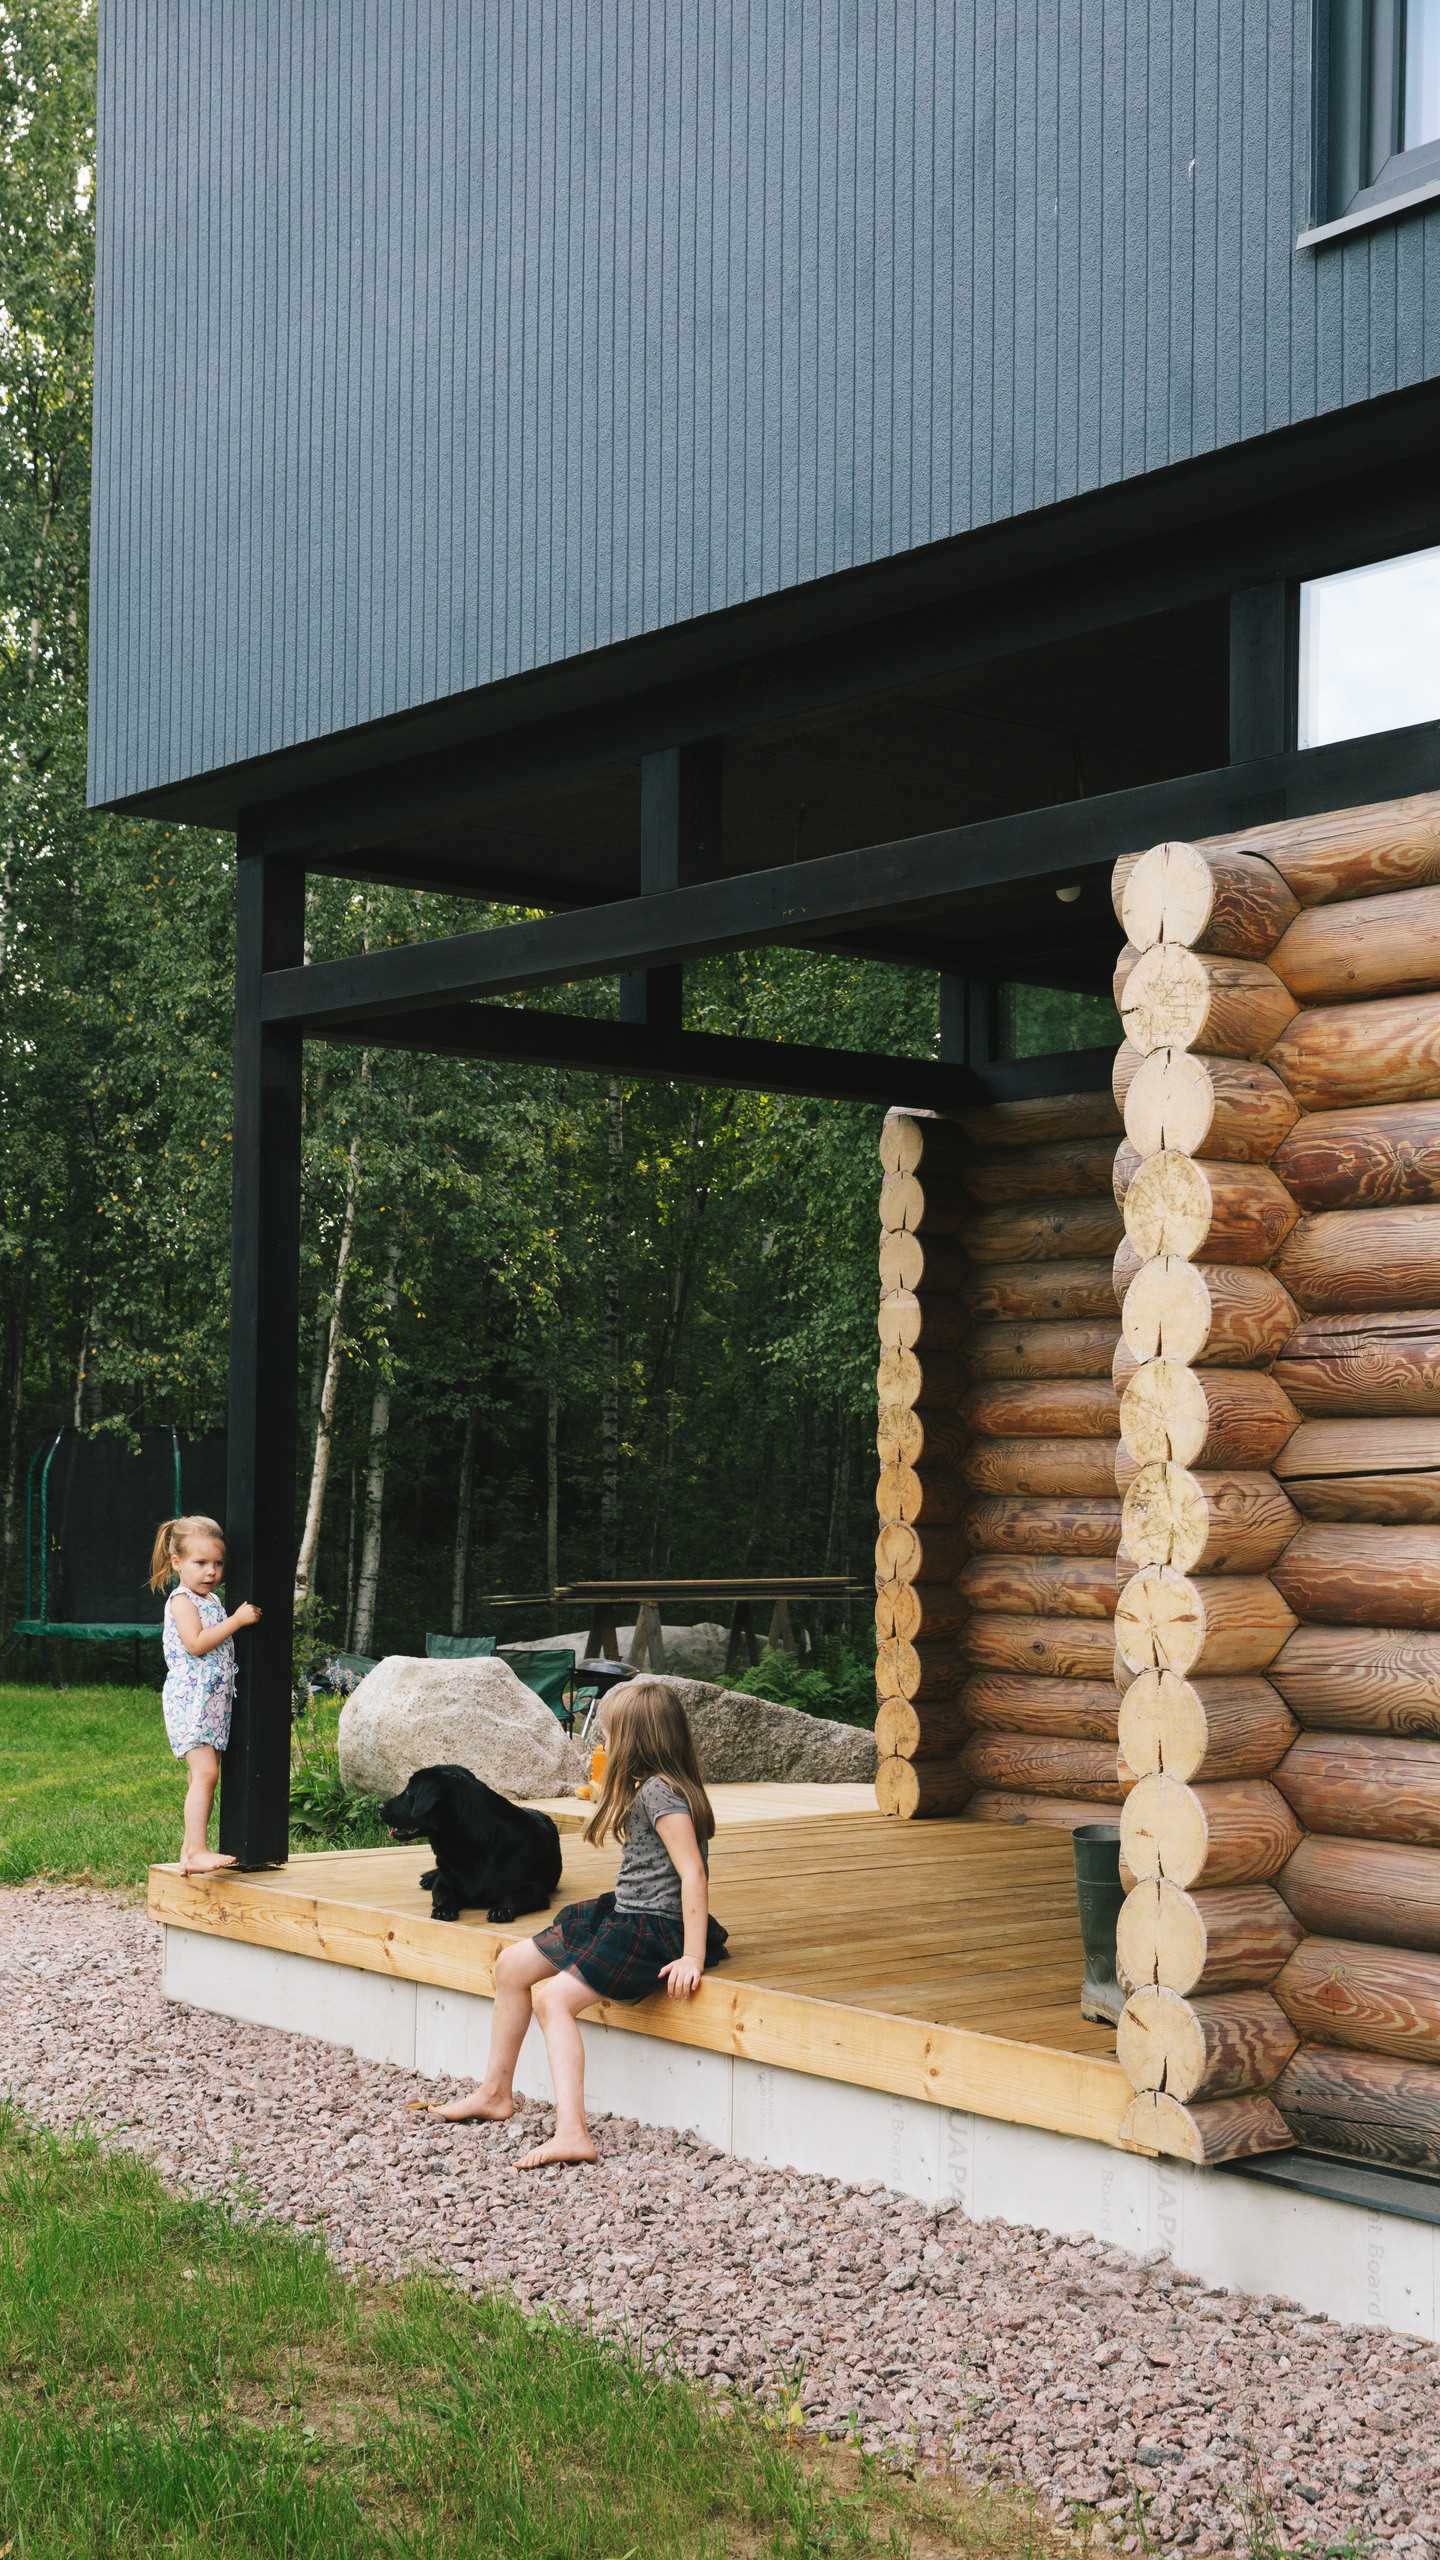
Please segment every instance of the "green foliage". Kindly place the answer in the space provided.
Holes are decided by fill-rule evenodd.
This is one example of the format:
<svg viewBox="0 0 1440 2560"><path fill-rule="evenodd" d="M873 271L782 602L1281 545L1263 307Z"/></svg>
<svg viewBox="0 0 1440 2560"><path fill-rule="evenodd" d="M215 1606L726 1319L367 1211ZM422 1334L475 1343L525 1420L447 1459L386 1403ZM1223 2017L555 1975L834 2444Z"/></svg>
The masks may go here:
<svg viewBox="0 0 1440 2560"><path fill-rule="evenodd" d="M348 2282L316 2243L245 2214L173 2195L136 2157L32 2131L0 2109L0 2547L22 2560L104 2560L119 2551L242 2560L259 2551L301 2560L647 2560L840 2560L843 2554L905 2554L914 2517L928 2551L1019 2560L1039 2547L1024 2507L972 2491L941 2519L930 2496L870 2466L850 2488L804 2458L790 2427L701 2391L590 2330L527 2316L501 2296L472 2300L436 2281Z"/></svg>
<svg viewBox="0 0 1440 2560"><path fill-rule="evenodd" d="M291 1734L290 1836L295 1850L387 1846L389 1836L379 1816L379 1801L349 1788L341 1778L338 1761L337 1732L341 1701L316 1698L295 1719Z"/></svg>
<svg viewBox="0 0 1440 2560"><path fill-rule="evenodd" d="M823 1717L872 1728L876 1717L875 1664L873 1648L866 1654L848 1637L824 1638L815 1661L807 1661L779 1649L765 1649L757 1665L729 1681L736 1690Z"/></svg>

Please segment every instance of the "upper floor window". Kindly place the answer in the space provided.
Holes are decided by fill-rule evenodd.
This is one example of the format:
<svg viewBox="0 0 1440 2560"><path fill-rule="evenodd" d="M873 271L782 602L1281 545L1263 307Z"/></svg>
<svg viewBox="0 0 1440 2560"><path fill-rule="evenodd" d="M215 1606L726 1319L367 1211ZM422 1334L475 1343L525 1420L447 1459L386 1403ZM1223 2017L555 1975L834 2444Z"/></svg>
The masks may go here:
<svg viewBox="0 0 1440 2560"><path fill-rule="evenodd" d="M1320 0L1318 13L1319 133L1321 149L1316 218L1321 223L1384 207L1415 190L1440 182L1440 0Z"/></svg>

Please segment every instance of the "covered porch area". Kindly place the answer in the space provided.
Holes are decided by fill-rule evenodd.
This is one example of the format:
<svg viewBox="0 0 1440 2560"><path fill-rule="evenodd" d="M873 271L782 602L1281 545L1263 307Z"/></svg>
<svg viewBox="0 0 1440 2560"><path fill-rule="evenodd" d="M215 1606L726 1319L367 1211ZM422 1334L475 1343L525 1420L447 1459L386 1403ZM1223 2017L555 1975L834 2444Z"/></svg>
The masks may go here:
<svg viewBox="0 0 1440 2560"><path fill-rule="evenodd" d="M1329 2315L1440 2337L1440 2237L1417 2181L1368 2177L1363 2200L1330 2181L1275 2183L1264 2164L1219 2173L1127 2150L1119 2128L1130 2094L1110 2032L1079 2017L1081 1959L1069 1837L1047 1826L891 1821L875 1812L869 1788L718 1788L713 1904L731 1932L732 1960L707 1978L694 2002L600 2009L585 2027L588 2101L597 2111L689 2132L734 2157L916 2196L931 2207L1164 2254L1207 2283L1284 2296ZM538 1913L514 1928L434 1922L419 1884L423 1847L298 1855L273 1871L185 1880L169 1866L151 1870L148 1907L163 1930L167 1996L232 2017L315 2036L440 2081L477 2078L486 2058L494 1962L505 1941L540 1926ZM582 1806L555 1807L567 1826L563 1899L605 1889L615 1858L579 1838ZM517 2084L526 2098L548 2099L543 2046L532 2030Z"/></svg>

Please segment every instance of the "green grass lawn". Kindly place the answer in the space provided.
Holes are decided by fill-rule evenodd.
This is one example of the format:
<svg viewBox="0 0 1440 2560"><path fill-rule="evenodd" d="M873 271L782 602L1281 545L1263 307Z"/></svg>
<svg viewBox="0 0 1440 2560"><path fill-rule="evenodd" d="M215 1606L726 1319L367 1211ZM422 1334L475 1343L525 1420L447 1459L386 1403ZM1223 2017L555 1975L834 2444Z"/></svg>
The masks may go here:
<svg viewBox="0 0 1440 2560"><path fill-rule="evenodd" d="M126 1887L141 1886L148 1865L178 1856L185 1774L166 1743L157 1688L0 1686L0 1882L17 1882L42 1874ZM292 1759L292 1832L297 1846L360 1846L383 1842L385 1833L364 1801L344 1798L335 1764L336 1706L317 1705L297 1724Z"/></svg>
<svg viewBox="0 0 1440 2560"><path fill-rule="evenodd" d="M0 1881L17 1882L39 1873L131 1886L142 1884L147 1865L178 1855L185 1770L169 1755L157 1690L102 1686L61 1688L0 1686Z"/></svg>
<svg viewBox="0 0 1440 2560"><path fill-rule="evenodd" d="M317 2246L280 2229L173 2196L138 2159L34 2132L0 2109L0 2551L18 2560L110 2560L115 2553L308 2560L516 2560L837 2560L846 2553L1035 2560L1057 2547L1047 2528L1020 2501L919 2487L868 2465L803 2454L784 2426L732 2409L581 2331L526 2317L501 2300L475 2303L436 2281L360 2285L341 2276Z"/></svg>

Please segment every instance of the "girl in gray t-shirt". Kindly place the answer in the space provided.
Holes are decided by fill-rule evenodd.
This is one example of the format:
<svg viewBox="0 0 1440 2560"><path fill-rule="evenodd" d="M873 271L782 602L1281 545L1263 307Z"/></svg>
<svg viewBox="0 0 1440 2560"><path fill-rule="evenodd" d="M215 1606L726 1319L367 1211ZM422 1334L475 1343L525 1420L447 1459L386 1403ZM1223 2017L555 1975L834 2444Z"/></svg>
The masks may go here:
<svg viewBox="0 0 1440 2560"><path fill-rule="evenodd" d="M515 2164L523 2169L596 2159L584 2112L583 2053L577 2018L600 2001L639 2002L664 1987L671 1997L693 1997L705 1971L726 1956L726 1932L708 1913L708 1845L716 1826L683 1710L671 1685L646 1677L615 1688L600 1705L599 1721L608 1756L605 1784L585 1838L598 1844L613 1834L624 1844L614 1891L564 1908L534 1938L508 1945L498 1958L487 2079L468 2097L436 2111L448 2120L508 2118L513 2112L513 2071L533 2013L542 2025L557 2103L555 2135Z"/></svg>

